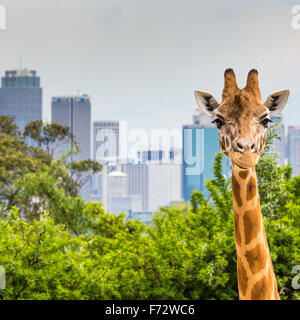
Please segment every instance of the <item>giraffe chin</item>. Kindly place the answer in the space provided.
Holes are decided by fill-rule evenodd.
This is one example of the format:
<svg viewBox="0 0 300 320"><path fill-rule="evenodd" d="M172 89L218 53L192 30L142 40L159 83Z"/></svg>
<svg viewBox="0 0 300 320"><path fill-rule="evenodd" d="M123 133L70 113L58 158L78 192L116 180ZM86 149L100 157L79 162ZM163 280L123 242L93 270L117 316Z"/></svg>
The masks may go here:
<svg viewBox="0 0 300 320"><path fill-rule="evenodd" d="M238 152L233 152L230 154L230 158L231 158L233 163L239 167L243 169L247 169L255 167L259 160L259 155L255 153L250 152L246 152L242 154Z"/></svg>

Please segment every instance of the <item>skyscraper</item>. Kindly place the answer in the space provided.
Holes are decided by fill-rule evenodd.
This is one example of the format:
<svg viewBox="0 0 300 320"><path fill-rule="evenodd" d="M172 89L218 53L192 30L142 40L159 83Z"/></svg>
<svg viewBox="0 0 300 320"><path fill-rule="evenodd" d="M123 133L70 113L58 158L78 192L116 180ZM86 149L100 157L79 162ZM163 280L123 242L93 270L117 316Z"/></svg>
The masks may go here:
<svg viewBox="0 0 300 320"><path fill-rule="evenodd" d="M2 86L0 89L0 116L14 116L16 124L22 132L25 126L32 120L42 120L42 89L40 86L40 78L37 76L36 71L30 71L26 69L21 70L7 71L6 70L5 77L2 77Z"/></svg>
<svg viewBox="0 0 300 320"><path fill-rule="evenodd" d="M194 190L199 190L207 196L208 194L205 186L207 179L210 179L214 177L213 172L213 166L215 155L220 152L218 130L209 122L206 115L200 114L194 117L194 124L190 125L183 125L183 154L182 158L183 164L183 197L185 201L189 201L191 195ZM223 156L223 170L224 174L229 174L229 159Z"/></svg>
<svg viewBox="0 0 300 320"><path fill-rule="evenodd" d="M93 121L93 159L102 163L113 162L117 162L119 158L120 129L120 121L108 120Z"/></svg>
<svg viewBox="0 0 300 320"><path fill-rule="evenodd" d="M123 205L124 212L129 205L124 202L129 201L133 212L139 208L138 211L143 212L154 212L161 206L166 206L174 202L178 202L182 200L181 189L181 176L182 166L177 164L143 164L124 163L120 164L112 164L104 165L103 170L99 173L94 181L95 185L95 191L93 198L104 203L106 209L121 207ZM119 184L123 186L127 180L127 195L125 200L126 193L124 190L119 199L116 196L112 197L119 190L115 183L111 183L115 181L123 181ZM120 189L125 190L125 186Z"/></svg>
<svg viewBox="0 0 300 320"><path fill-rule="evenodd" d="M142 199L141 195L128 195L128 178L126 173L119 171L113 171L108 174L108 199L107 197L108 205L108 212L118 214L122 212L130 212L141 211L141 205Z"/></svg>
<svg viewBox="0 0 300 320"><path fill-rule="evenodd" d="M291 162L293 170L293 174L296 175L300 173L300 126L289 126L288 129L288 157Z"/></svg>
<svg viewBox="0 0 300 320"><path fill-rule="evenodd" d="M81 96L52 97L52 121L64 126L68 126L75 137L75 140L81 152L73 155L73 146L72 141L68 142L62 143L55 147L53 154L54 158L58 157L68 151L71 151L71 156L70 161L79 161L91 158L91 108L90 97L86 95ZM92 180L91 177L80 190L80 194L85 200L89 200L91 196Z"/></svg>
<svg viewBox="0 0 300 320"><path fill-rule="evenodd" d="M177 164L129 164L120 164L120 169L128 175L128 191L129 195L141 195L142 199L142 211L147 212L154 212L161 206L166 206L174 202L178 202L182 200L181 189L181 176L182 166Z"/></svg>
<svg viewBox="0 0 300 320"><path fill-rule="evenodd" d="M64 126L68 126L75 137L78 146L81 151L81 153L73 157L73 161L78 161L91 158L91 109L90 96L84 95L80 96L54 97L52 99L52 122L55 122ZM72 151L72 142L59 145L54 151L54 157L57 157L63 153L67 152L68 150Z"/></svg>

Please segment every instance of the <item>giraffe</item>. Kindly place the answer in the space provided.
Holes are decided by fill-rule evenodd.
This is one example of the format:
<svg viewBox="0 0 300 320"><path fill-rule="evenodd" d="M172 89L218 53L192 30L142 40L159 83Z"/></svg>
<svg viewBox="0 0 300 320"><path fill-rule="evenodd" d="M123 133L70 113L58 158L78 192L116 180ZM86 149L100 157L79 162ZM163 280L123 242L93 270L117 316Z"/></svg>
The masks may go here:
<svg viewBox="0 0 300 320"><path fill-rule="evenodd" d="M219 142L221 152L232 160L232 186L234 217L234 229L237 258L237 275L239 296L239 300L280 300L274 271L267 240L260 208L260 204L255 167L263 150L268 123L272 122L271 117L279 114L285 106L289 96L289 90L280 91L270 95L264 104L261 100L257 70L253 69L249 71L246 86L242 89L238 88L235 75L233 69L226 69L224 75L224 86L221 105L210 93L195 91L195 95L199 110L212 117L219 133Z"/></svg>

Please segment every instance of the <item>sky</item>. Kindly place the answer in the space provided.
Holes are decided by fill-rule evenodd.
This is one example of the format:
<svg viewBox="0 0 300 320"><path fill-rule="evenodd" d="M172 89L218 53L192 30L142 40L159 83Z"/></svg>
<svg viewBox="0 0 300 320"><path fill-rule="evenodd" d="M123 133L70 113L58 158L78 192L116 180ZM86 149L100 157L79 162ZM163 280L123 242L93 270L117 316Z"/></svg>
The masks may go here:
<svg viewBox="0 0 300 320"><path fill-rule="evenodd" d="M287 125L300 125L300 29L296 30L291 27L293 5L297 5L297 1L281 0L223 1L175 0L0 0L7 13L7 30L0 30L0 76L4 75L5 70L16 69L21 66L38 71L44 91L44 119L50 120L51 96L63 95L89 94L91 98L93 120L100 119L127 120L130 128L153 129L180 129L182 125L191 123L196 106L193 90L209 91L220 101L223 85L223 73L226 68L231 67L235 70L239 87L244 87L248 71L253 68L258 69L263 101L272 93L286 89L291 89L290 99L284 113Z"/></svg>

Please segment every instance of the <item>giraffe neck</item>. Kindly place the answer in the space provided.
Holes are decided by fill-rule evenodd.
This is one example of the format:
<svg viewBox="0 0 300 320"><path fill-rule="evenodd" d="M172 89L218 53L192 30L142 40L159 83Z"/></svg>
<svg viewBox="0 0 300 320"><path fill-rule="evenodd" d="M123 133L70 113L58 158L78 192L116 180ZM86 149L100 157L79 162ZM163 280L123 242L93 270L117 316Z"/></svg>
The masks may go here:
<svg viewBox="0 0 300 320"><path fill-rule="evenodd" d="M239 294L240 300L278 300L279 298L276 280L271 259L267 241L261 214L259 198L255 168L243 169L233 164L232 177L233 206L234 210L235 234L235 239L237 254L237 271Z"/></svg>

